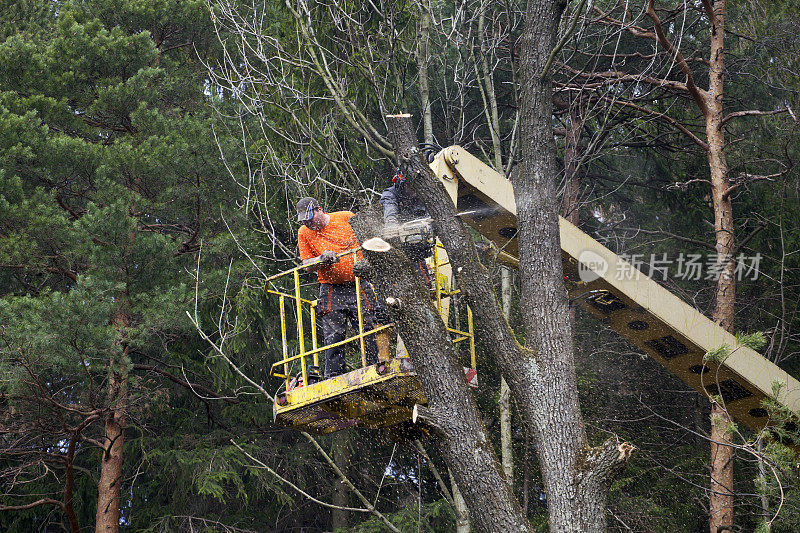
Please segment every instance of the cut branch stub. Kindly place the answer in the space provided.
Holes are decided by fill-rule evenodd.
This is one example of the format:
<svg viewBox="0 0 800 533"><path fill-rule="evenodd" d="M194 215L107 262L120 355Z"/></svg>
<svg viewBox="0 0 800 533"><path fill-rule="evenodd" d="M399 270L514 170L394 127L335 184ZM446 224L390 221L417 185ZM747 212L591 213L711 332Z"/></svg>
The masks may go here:
<svg viewBox="0 0 800 533"><path fill-rule="evenodd" d="M372 280L374 276L372 265L365 259L361 259L363 260L356 261L353 266L353 272L355 276L362 278L368 281Z"/></svg>
<svg viewBox="0 0 800 533"><path fill-rule="evenodd" d="M412 418L412 422L415 424L422 425L435 431L440 434L443 434L439 420L434 411L426 407L419 404L415 404L413 409Z"/></svg>

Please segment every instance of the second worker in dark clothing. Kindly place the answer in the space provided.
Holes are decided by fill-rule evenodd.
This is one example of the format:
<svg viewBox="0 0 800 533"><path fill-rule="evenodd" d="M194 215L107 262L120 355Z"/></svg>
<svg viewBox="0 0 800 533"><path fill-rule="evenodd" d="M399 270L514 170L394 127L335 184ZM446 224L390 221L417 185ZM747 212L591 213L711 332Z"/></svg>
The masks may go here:
<svg viewBox="0 0 800 533"><path fill-rule="evenodd" d="M384 223L386 227L398 226L416 220L428 219L429 215L425 207L411 188L407 183L402 173L398 171L392 180L393 185L382 192L380 202L383 207L383 213ZM401 245L401 249L416 266L420 274L428 284L430 281L425 260L433 254L433 244L426 238L415 242L406 241Z"/></svg>

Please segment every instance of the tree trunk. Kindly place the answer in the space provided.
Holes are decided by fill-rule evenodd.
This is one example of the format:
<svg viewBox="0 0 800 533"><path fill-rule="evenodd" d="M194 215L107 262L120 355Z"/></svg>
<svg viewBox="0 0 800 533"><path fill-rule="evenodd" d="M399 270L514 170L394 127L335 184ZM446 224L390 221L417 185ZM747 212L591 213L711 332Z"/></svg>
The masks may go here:
<svg viewBox="0 0 800 533"><path fill-rule="evenodd" d="M521 304L528 345L537 353L540 375L537 380L542 387L534 401L537 414L533 428L545 490L548 496L550 531L596 530L602 527L603 515L597 508L604 508L604 498L596 489L586 502L580 502L573 476L580 467L583 451L587 445L578 403L574 364L571 325L563 287L554 181L557 175L556 153L552 129L552 86L549 77L541 78L540 74L554 44L555 26L561 11L551 2L531 1L528 5L523 41L520 74L528 82L522 84L520 103L520 122L521 162L514 184L517 213L520 263L529 266L521 276ZM564 495L556 500L549 497L555 494Z"/></svg>
<svg viewBox="0 0 800 533"><path fill-rule="evenodd" d="M127 408L127 370L116 361L112 360L109 382L109 397L112 402L112 408L105 420L105 436L103 443L107 448L102 452L100 474L98 485L98 496L95 533L115 533L119 530L120 510L120 497L123 472L123 452L125 419Z"/></svg>
<svg viewBox="0 0 800 533"><path fill-rule="evenodd" d="M593 467L607 461L610 468L615 458L587 453L588 445L578 402L571 322L564 288L558 220L556 181L558 175L552 123L552 86L549 74L541 75L555 44L557 25L564 6L562 2L532 1L528 3L519 76L523 79L520 103L520 131L521 159L520 168L514 180L520 254L520 264L527 267L521 275L521 304L528 345L536 352L539 365L539 392L533 399L535 412L533 430L548 503L550 531L602 531L605 526L605 505L609 472ZM620 457L626 454L620 449Z"/></svg>
<svg viewBox="0 0 800 533"><path fill-rule="evenodd" d="M513 489L513 445L512 436L511 413L510 390L504 377L501 376L500 389L498 404L500 415L501 447L501 456L504 473L509 483ZM506 319L510 321L512 293L512 279L511 272L504 267L501 271L501 292L503 313Z"/></svg>
<svg viewBox="0 0 800 533"><path fill-rule="evenodd" d="M128 405L128 373L129 349L126 330L130 325L130 320L127 314L121 309L128 300L127 295L117 295L118 308L112 320L117 329L122 350L122 358L112 356L109 363L108 401L110 410L105 419L104 436L103 444L107 447L102 453L100 475L98 482L98 497L95 529L96 533L115 533L119 531L121 486L123 477L123 456L125 421Z"/></svg>
<svg viewBox="0 0 800 533"><path fill-rule="evenodd" d="M398 332L403 337L428 401L428 407L416 406L414 420L430 434L434 436L433 443L438 446L452 472L470 511L470 516L479 531L530 531L530 527L510 489L479 416L477 408L464 376L463 368L452 344L448 341L447 331L428 294L428 290L423 281L415 272L411 263L396 247L384 252L371 250L368 239L382 231L382 218L377 212L363 211L350 221L361 243L365 258L371 268L359 274L373 280L381 299L393 298L388 310Z"/></svg>
<svg viewBox="0 0 800 533"><path fill-rule="evenodd" d="M430 6L428 0L419 0L419 39L417 53L417 59L420 99L422 111L424 142L433 144L432 118L432 112L430 100L430 94L428 74L428 67L429 53L428 48L430 36L431 17L430 12Z"/></svg>
<svg viewBox="0 0 800 533"><path fill-rule="evenodd" d="M444 186L432 173L417 147L409 115L387 116L387 122L397 158L405 176L432 215L435 229L448 252L459 284L473 312L477 333L500 367L527 425L533 429L538 450L548 450L540 461L544 468L561 472L552 476L560 482L549 484L548 501L558 520L551 521L552 531L596 531L602 528L606 486L614 471L628 459L630 446L611 439L601 446L589 449L582 438L577 439L577 448L570 448L564 435L583 434L574 373L570 376L560 375L571 370L571 339L540 342L539 346L552 350L553 346L568 347L568 366L562 365L562 353L548 353L548 368L543 373L533 349L520 347L502 313L486 270L478 261L475 247ZM549 215L539 212L538 217L553 224L550 235L552 242L544 244L542 257L529 253L520 275L524 279L532 268L542 274L552 260L551 251L558 250L559 258L546 283L547 297L540 300L524 295L523 309L539 318L553 310L565 313L566 304L561 276L560 250L552 183L546 206L552 210ZM475 465L480 454L487 462L494 454L484 456L475 449L471 457L459 455L469 453L469 446L452 447L444 456L456 475L475 524L480 530L487 524L481 512L487 507L482 501L488 493L480 491L486 474L470 472L468 479L481 481L475 486L458 478L462 469L453 465ZM492 497L502 502L503 520L518 520L521 513L517 504L511 510L504 498L511 493L505 478L501 475L503 490L491 489ZM464 406L450 387L446 395L436 391L448 415L435 408L434 415L452 423L449 409L462 410ZM383 276L384 268L375 268L380 285L395 288L397 271L390 267ZM423 354L431 351L431 340L442 336L417 333L413 336ZM522 236L529 230L524 224L531 224L530 212L518 226ZM517 192L517 204L529 209L532 203ZM463 371L456 365L458 376L456 382L463 383ZM469 437L464 428L457 431L458 438ZM426 318L415 309L414 317L417 322ZM487 473L496 467L486 464L480 468ZM363 242L367 232L355 232ZM552 302L561 298L561 311ZM427 395L423 372L418 368ZM380 222L370 221L379 230ZM552 125L547 123L550 132L552 144ZM481 445L485 436L474 442ZM554 162L554 153L547 156ZM545 104L551 105L551 95ZM437 326L443 326L437 316ZM553 317L544 320L549 325ZM545 116L550 117L549 106Z"/></svg>
<svg viewBox="0 0 800 533"><path fill-rule="evenodd" d="M717 281L715 307L712 317L721 327L730 333L734 333L735 293L734 261L730 258L734 250L734 228L731 198L728 194L730 186L726 157L724 153L725 143L722 125L723 110L724 54L723 40L724 34L725 0L720 0L711 4L714 13L711 19L711 43L709 73L709 89L706 100L708 112L705 116L708 154L715 222L715 244L719 276ZM730 445L728 430L732 422L723 406L713 403L711 417L711 453L710 532L715 533L732 529L734 516L733 481L733 449Z"/></svg>

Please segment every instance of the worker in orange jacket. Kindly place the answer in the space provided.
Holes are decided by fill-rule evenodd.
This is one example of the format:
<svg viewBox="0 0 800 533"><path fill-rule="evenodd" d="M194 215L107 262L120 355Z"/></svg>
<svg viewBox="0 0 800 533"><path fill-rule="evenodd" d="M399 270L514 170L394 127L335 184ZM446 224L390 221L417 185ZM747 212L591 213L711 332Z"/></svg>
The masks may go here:
<svg viewBox="0 0 800 533"><path fill-rule="evenodd" d="M315 198L305 197L296 203L298 222L303 223L298 232L298 243L301 259L307 266L307 271L316 271L320 285L318 311L321 316L325 345L335 344L345 339L348 321L357 329L358 322L355 277L353 271L353 265L356 259L361 259L361 252L339 256L338 254L357 248L359 243L349 222L354 213L347 211L326 213ZM361 282L362 311L364 330L376 328L377 299L370 284ZM341 345L327 349L325 353L325 379L335 376L346 372L345 360ZM377 362L377 347L374 334L365 337L366 362L369 366Z"/></svg>

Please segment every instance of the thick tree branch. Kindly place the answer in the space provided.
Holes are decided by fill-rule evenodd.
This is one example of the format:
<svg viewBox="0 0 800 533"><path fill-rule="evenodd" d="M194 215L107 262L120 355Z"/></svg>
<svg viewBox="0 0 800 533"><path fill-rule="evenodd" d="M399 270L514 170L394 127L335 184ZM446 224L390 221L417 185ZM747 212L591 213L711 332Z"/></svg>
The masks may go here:
<svg viewBox="0 0 800 533"><path fill-rule="evenodd" d="M686 87L704 117L709 114L705 91L696 86L692 72L681 51L675 47L672 43L666 36L661 25L661 22L655 11L654 4L654 0L649 0L646 12L653 23L656 34L658 38L658 42L665 47L686 77Z"/></svg>
<svg viewBox="0 0 800 533"><path fill-rule="evenodd" d="M0 505L0 511L16 511L32 509L33 508L44 505L54 505L59 507L63 509L64 504L60 501L48 498L44 498L27 504L15 506L5 505Z"/></svg>
<svg viewBox="0 0 800 533"><path fill-rule="evenodd" d="M428 401L428 407L416 406L417 422L424 419L428 428L434 428L438 436L435 440L452 471L470 509L476 510L472 515L478 529L484 531L502 530L515 531L529 531L530 527L501 471L500 465L480 420L477 407L465 378L462 365L448 337L447 329L430 298L428 289L408 259L398 248L368 245L362 248L365 259L372 267L360 271L372 273L375 288L382 299L388 303L388 312L410 355ZM382 231L381 215L370 210L363 210L350 221L358 238L363 242L373 235ZM486 494L493 494L492 511L488 511ZM408 180L407 166L401 166ZM396 145L396 152L400 151L401 145Z"/></svg>
<svg viewBox="0 0 800 533"><path fill-rule="evenodd" d="M442 436L447 436L443 433L442 426L442 417L438 412L421 405L417 404L413 407L412 422L414 423L423 426Z"/></svg>
<svg viewBox="0 0 800 533"><path fill-rule="evenodd" d="M635 449L633 445L627 442L620 442L618 438L612 437L599 446L589 449L586 455L583 468L576 478L577 483L581 485L589 483L607 485L617 471L623 467Z"/></svg>
<svg viewBox="0 0 800 533"><path fill-rule="evenodd" d="M718 20L716 15L714 11L714 8L711 1L707 0L701 0L702 6L703 4L703 9L708 19L710 25L713 26L717 24Z"/></svg>
<svg viewBox="0 0 800 533"><path fill-rule="evenodd" d="M723 118L721 122L722 125L725 125L729 120L740 117L759 116L763 116L772 115L790 112L790 108L786 107L780 109L768 111L752 110L741 111L735 112L730 113Z"/></svg>
<svg viewBox="0 0 800 533"><path fill-rule="evenodd" d="M387 116L387 122L400 166L409 182L431 214L437 235L446 249L455 272L477 324L476 330L494 356L514 365L534 356L518 343L502 314L502 310L497 300L486 269L481 264L469 233L456 213L456 208L444 187L433 174L417 146L417 142L413 132L410 116L404 115ZM532 387L529 382L526 388Z"/></svg>
<svg viewBox="0 0 800 533"><path fill-rule="evenodd" d="M139 371L153 372L165 377L175 383L192 391L194 395L203 400L211 399L218 400L223 400L228 403L234 404L239 403L239 398L225 397L220 395L207 387L199 384L194 384L184 380L166 371L153 366L140 364L135 364L132 370ZM208 398L201 396L197 391L203 392Z"/></svg>

